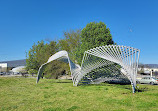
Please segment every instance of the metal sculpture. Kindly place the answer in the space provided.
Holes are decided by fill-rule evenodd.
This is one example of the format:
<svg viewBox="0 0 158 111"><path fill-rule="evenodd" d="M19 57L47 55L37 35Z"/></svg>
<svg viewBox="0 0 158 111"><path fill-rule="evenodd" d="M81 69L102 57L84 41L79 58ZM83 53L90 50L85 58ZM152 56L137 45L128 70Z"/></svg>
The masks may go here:
<svg viewBox="0 0 158 111"><path fill-rule="evenodd" d="M115 45L105 45L107 46L102 46L98 47L85 51L82 61L81 67L77 64L75 64L70 60L67 52L65 51L61 51L53 55L49 58L47 63L43 64L40 68L38 72L38 76L37 81L38 82L43 71L43 69L46 65L47 64L54 60L61 60L65 62L66 61L69 63L71 74L74 87L75 86L77 86L83 77L97 69L97 71L104 70L113 74L113 77L117 77L117 72L115 69L119 70L121 74L127 77L130 81L132 86L133 92L133 93L135 92L136 82L137 71L139 59L140 50L132 47L123 46ZM101 80L100 78L100 80L98 79L100 82Z"/></svg>

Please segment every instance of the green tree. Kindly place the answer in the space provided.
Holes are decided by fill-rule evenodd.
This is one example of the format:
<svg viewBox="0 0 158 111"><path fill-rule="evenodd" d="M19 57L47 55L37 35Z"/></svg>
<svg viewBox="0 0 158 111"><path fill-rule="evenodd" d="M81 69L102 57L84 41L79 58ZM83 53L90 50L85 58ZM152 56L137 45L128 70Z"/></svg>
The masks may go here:
<svg viewBox="0 0 158 111"><path fill-rule="evenodd" d="M38 71L40 66L46 62L49 58L51 56L60 50L59 49L59 48L56 42L52 41L49 41L51 42L45 44L44 41L40 41L40 43L38 40L38 43L33 45L31 49L29 50L26 61L26 67L29 73L33 75L35 73L37 74ZM58 76L62 75L64 71L67 72L65 71L69 72L69 65L60 61L54 61L50 63L49 63L44 70L44 75L45 77L50 79L51 78L57 79L58 77Z"/></svg>
<svg viewBox="0 0 158 111"><path fill-rule="evenodd" d="M64 32L64 39L60 40L59 41L58 45L59 45L60 50L66 50L69 54L69 56L74 63L75 61L75 57L76 49L79 45L81 40L80 41L81 30L79 29L75 30L71 30L66 32Z"/></svg>
<svg viewBox="0 0 158 111"><path fill-rule="evenodd" d="M44 41L38 41L38 43L33 45L31 49L29 51L27 55L26 64L26 68L29 72L29 70L34 70L32 71L37 72L40 66L47 61L50 56L54 54L58 51L58 48L56 42L52 41L48 44L49 43L45 44L44 45Z"/></svg>
<svg viewBox="0 0 158 111"><path fill-rule="evenodd" d="M68 64L61 61L56 60L52 62L47 65L44 72L44 76L48 79L58 79L59 76L66 74L67 71L68 72L69 72L69 65ZM67 73L67 74L71 74L70 73Z"/></svg>
<svg viewBox="0 0 158 111"><path fill-rule="evenodd" d="M33 76L33 74L37 74L37 70L31 69L27 72Z"/></svg>
<svg viewBox="0 0 158 111"><path fill-rule="evenodd" d="M39 40L37 45L34 43L32 47L31 49L30 47L30 49L26 56L26 68L28 71L32 69L32 70L36 70L37 71L40 66L40 63L39 65L38 61L37 57L38 58L37 56L39 56L35 53L37 53L39 49L38 50L39 46L43 46L44 45L43 41L39 42Z"/></svg>
<svg viewBox="0 0 158 111"><path fill-rule="evenodd" d="M139 74L144 73L144 69L145 65L141 63L140 62L138 66L140 69L138 72Z"/></svg>
<svg viewBox="0 0 158 111"><path fill-rule="evenodd" d="M81 43L82 44L78 45L78 47L76 51L76 58L80 65L81 63L81 62L83 55L85 51L90 49L93 48L100 46L108 45L110 44L114 44L114 41L112 39L112 35L110 33L110 29L106 27L106 26L103 22L95 23L97 22L92 22L88 24L87 24L85 28L83 28L83 30L81 32Z"/></svg>

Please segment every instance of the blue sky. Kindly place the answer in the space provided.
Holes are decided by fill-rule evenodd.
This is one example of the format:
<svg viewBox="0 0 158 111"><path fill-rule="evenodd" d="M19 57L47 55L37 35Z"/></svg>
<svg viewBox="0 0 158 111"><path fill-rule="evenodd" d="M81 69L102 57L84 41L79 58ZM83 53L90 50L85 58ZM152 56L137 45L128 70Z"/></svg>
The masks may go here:
<svg viewBox="0 0 158 111"><path fill-rule="evenodd" d="M37 43L39 41L47 39L56 40L63 38L63 32L72 29L76 29L83 28L89 23L94 21L98 22L102 21L109 27L114 41L119 45L124 45L133 47L137 48L141 50L140 57L140 62L145 64L149 63L154 64L158 64L158 0L0 0L0 61L12 60L25 59L26 54L24 53L32 47L33 43Z"/></svg>

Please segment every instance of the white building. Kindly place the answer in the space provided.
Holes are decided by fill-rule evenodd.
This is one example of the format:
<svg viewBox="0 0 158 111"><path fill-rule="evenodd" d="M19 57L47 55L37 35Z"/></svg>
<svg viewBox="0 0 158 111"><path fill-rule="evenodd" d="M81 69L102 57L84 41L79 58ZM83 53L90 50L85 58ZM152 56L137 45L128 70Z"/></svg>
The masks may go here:
<svg viewBox="0 0 158 111"><path fill-rule="evenodd" d="M153 70L153 72L158 72L158 68L152 68Z"/></svg>
<svg viewBox="0 0 158 111"><path fill-rule="evenodd" d="M26 61L24 58L23 60L19 60L7 61L0 62L0 72L6 72L8 68L10 71L10 69L20 66L25 66L26 65Z"/></svg>
<svg viewBox="0 0 158 111"><path fill-rule="evenodd" d="M7 70L7 63L0 63L0 72L6 72Z"/></svg>
<svg viewBox="0 0 158 111"><path fill-rule="evenodd" d="M22 72L26 72L25 68L27 67L24 66L19 66L17 67L12 69L11 71L15 74L21 73Z"/></svg>

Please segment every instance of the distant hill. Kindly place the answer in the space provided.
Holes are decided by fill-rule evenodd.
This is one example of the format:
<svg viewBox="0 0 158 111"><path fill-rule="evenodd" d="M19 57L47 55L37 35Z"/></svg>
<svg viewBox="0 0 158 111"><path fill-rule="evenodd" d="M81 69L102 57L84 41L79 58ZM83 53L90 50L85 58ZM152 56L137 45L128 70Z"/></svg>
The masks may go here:
<svg viewBox="0 0 158 111"><path fill-rule="evenodd" d="M12 67L25 66L26 64L26 59L21 59L23 60L19 60L7 61L1 61L0 63L7 63L7 67Z"/></svg>
<svg viewBox="0 0 158 111"><path fill-rule="evenodd" d="M158 64L144 64L144 67L147 68L158 68Z"/></svg>

